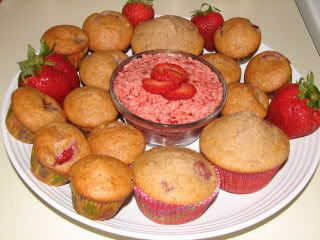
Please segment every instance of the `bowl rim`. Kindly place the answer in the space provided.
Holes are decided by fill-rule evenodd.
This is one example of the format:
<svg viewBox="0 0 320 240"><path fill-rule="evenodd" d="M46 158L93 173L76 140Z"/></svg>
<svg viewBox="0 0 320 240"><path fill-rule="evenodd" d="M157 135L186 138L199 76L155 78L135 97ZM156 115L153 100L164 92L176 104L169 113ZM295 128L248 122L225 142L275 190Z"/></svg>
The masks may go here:
<svg viewBox="0 0 320 240"><path fill-rule="evenodd" d="M163 127L175 129L185 127L189 127L208 122L215 117L220 113L226 101L227 95L227 85L223 76L219 70L215 66L211 64L207 61L199 56L191 53L179 50L165 49L157 49L153 50L144 51L136 54L134 54L125 60L119 65L117 67L113 72L111 76L110 81L109 93L116 108L121 109L120 114L125 118L124 114L126 114L148 124L159 127ZM185 123L173 124L160 123L145 119L127 109L118 98L113 90L114 84L113 84L119 72L123 69L125 65L132 61L134 59L140 58L146 54L157 54L160 53L164 53L170 55L177 55L179 54L187 57L191 57L192 59L196 60L209 67L217 76L219 81L222 85L223 91L222 100L212 113L198 120L190 122Z"/></svg>

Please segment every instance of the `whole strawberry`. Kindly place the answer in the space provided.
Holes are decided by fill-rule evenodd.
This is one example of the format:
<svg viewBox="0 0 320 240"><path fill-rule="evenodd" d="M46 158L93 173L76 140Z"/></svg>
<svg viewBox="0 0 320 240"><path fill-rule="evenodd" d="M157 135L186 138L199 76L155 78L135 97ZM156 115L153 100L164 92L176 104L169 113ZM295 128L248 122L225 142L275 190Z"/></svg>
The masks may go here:
<svg viewBox="0 0 320 240"><path fill-rule="evenodd" d="M122 10L122 14L126 16L133 26L133 27L137 26L141 22L153 19L154 17L153 1L151 0L129 0L124 6Z"/></svg>
<svg viewBox="0 0 320 240"><path fill-rule="evenodd" d="M279 90L272 99L268 108L266 119L283 130L287 134L290 139L296 138L308 135L317 130L320 125L320 94L318 88L314 84L314 76L311 71L308 75L306 80L301 78L299 82L286 85Z"/></svg>
<svg viewBox="0 0 320 240"><path fill-rule="evenodd" d="M212 51L215 49L214 44L213 38L214 34L217 29L224 21L223 17L220 13L219 14L220 10L206 3L203 3L200 8L199 10L196 10L192 12L191 11L192 15L191 21L197 26L199 32L202 36L204 39L204 48L208 51ZM207 7L207 9L203 11L203 7Z"/></svg>
<svg viewBox="0 0 320 240"><path fill-rule="evenodd" d="M27 60L22 61L18 62L21 72L19 79L19 86L28 86L36 88L42 92L52 97L62 106L64 99L69 92L74 89L80 86L80 81L75 68L66 58L59 54L50 52L46 45L41 45L40 53L37 55L34 48L29 45L28 48L28 53Z"/></svg>

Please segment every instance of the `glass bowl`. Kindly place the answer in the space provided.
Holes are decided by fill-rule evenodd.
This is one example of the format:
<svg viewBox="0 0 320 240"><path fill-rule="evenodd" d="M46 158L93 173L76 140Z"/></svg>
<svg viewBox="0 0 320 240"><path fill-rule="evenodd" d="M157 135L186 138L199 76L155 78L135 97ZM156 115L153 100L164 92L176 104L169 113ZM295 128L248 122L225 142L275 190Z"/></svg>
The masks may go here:
<svg viewBox="0 0 320 240"><path fill-rule="evenodd" d="M212 65L200 57L183 51L169 50L164 49L160 50L154 50L142 52L132 56L121 63L113 73L110 80L110 93L112 100L125 122L130 124L142 131L145 136L146 140L149 145L174 145L185 146L196 140L199 136L202 128L216 117L222 109L226 100L227 90L225 81L221 73ZM119 74L123 74L124 70L129 63L135 59L141 58L145 55L154 55L159 53L171 57L171 56L178 57L187 58L187 59L191 58L209 67L210 71L214 72L218 78L218 80L221 84L222 88L222 98L213 111L209 113L203 118L185 123L179 123L175 124L167 123L162 123L146 119L130 111L120 99L115 88L115 83ZM158 108L155 104L154 109Z"/></svg>

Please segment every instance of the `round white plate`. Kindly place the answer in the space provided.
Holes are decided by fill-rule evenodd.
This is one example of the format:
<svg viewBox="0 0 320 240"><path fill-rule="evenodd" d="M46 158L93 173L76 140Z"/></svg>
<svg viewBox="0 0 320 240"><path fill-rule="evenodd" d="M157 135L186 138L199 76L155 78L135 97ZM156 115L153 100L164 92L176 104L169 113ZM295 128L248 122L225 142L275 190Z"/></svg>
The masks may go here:
<svg viewBox="0 0 320 240"><path fill-rule="evenodd" d="M284 166L270 183L263 189L255 193L250 194L238 195L220 191L215 201L210 207L205 214L198 219L189 223L180 225L161 225L154 223L146 218L139 210L133 196L127 205L123 207L120 211L113 219L104 221L92 221L77 214L72 207L71 196L69 185L58 187L54 187L48 186L37 180L31 173L29 159L32 145L28 144L24 144L15 140L8 132L5 125L5 118L9 107L11 94L17 86L17 81L18 73L12 81L6 93L3 104L2 113L2 130L4 142L7 152L14 167L23 180L33 191L36 194L55 209L76 220L92 227L103 231L125 236L140 238L165 239L198 239L224 235L250 226L272 215L284 207L298 195L303 189L311 178L317 166L320 156L320 130L308 136L290 141L290 154L288 160ZM292 66L293 72L293 81L297 81L301 76ZM199 151L198 140L188 147L193 149ZM262 43L259 52L271 49ZM241 66L243 73L245 68L245 64Z"/></svg>

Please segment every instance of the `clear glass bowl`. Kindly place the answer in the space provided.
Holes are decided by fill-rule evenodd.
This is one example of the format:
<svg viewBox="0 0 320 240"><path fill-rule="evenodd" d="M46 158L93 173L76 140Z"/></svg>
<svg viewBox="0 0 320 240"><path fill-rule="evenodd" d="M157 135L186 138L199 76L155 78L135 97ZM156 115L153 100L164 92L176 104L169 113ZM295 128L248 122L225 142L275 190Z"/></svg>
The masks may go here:
<svg viewBox="0 0 320 240"><path fill-rule="evenodd" d="M212 65L198 56L188 53L180 51L170 50L162 49L164 50L153 50L139 53L127 59L119 65L112 75L110 81L110 94L115 106L123 117L124 121L134 126L143 132L149 145L174 145L185 146L196 140L199 136L202 128L211 121L219 114L223 107L225 102L227 93L225 80L220 72ZM220 104L215 108L214 112L199 120L183 124L163 124L145 119L133 113L124 106L117 96L114 90L114 82L118 75L118 73L122 71L125 65L126 65L134 59L140 58L146 54L156 54L158 53L164 53L170 56L175 55L181 55L185 57L190 57L206 65L218 76L218 80L221 82L223 89L223 95Z"/></svg>

